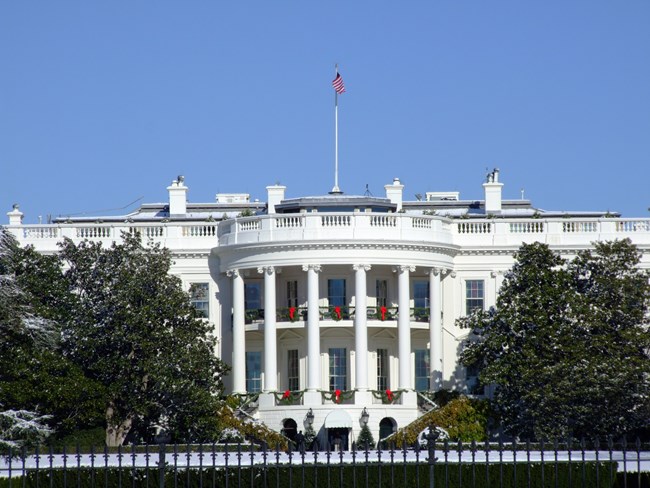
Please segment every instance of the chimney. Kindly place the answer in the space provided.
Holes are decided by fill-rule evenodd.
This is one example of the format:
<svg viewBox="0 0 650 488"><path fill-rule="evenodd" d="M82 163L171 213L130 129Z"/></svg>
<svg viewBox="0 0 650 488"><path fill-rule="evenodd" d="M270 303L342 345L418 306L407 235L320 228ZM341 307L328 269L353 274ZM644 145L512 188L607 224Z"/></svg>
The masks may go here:
<svg viewBox="0 0 650 488"><path fill-rule="evenodd" d="M404 185L402 185L400 181L397 177L393 179L393 183L385 186L386 193L386 197L393 203L397 205L397 211L400 211L402 208L403 192Z"/></svg>
<svg viewBox="0 0 650 488"><path fill-rule="evenodd" d="M187 204L186 196L188 188L184 184L184 176L180 175L171 184L167 189L169 192L169 212L170 216L175 215L182 215L186 214L187 207L186 202Z"/></svg>
<svg viewBox="0 0 650 488"><path fill-rule="evenodd" d="M24 214L19 210L19 206L18 204L14 204L12 210L6 214L9 218L9 225L12 226L22 225L23 216Z"/></svg>
<svg viewBox="0 0 650 488"><path fill-rule="evenodd" d="M499 169L495 168L491 173L488 173L486 182L483 185L485 193L485 210L486 214L496 214L501 213L502 207L502 190L503 184L498 182L499 174Z"/></svg>
<svg viewBox="0 0 650 488"><path fill-rule="evenodd" d="M267 203L267 212L269 215L275 213L275 206L279 204L284 200L286 187L278 184L266 187L268 196Z"/></svg>

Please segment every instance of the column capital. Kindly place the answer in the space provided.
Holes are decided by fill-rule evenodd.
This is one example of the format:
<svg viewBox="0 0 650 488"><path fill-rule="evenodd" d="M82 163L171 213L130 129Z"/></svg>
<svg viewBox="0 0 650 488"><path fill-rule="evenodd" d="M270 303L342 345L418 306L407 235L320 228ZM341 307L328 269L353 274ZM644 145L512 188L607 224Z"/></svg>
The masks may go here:
<svg viewBox="0 0 650 488"><path fill-rule="evenodd" d="M456 278L457 274L455 271L451 271L450 274L451 278Z"/></svg>
<svg viewBox="0 0 650 488"><path fill-rule="evenodd" d="M275 273L279 274L283 271L282 270L281 268L277 268L273 266L261 266L257 268L258 273L271 275Z"/></svg>
<svg viewBox="0 0 650 488"><path fill-rule="evenodd" d="M444 275L444 268L442 268L432 267L434 268L430 268L429 273L431 275L437 276L440 275Z"/></svg>
<svg viewBox="0 0 650 488"><path fill-rule="evenodd" d="M413 272L417 269L414 265L397 265L392 268L393 272L399 273L407 271Z"/></svg>
<svg viewBox="0 0 650 488"><path fill-rule="evenodd" d="M354 271L357 271L362 269L367 272L368 271L370 271L371 267L371 265L367 264L354 264L352 267Z"/></svg>
<svg viewBox="0 0 650 488"><path fill-rule="evenodd" d="M307 271L312 270L316 272L320 272L321 270L321 265L319 264L303 264L302 267L303 271Z"/></svg>
<svg viewBox="0 0 650 488"><path fill-rule="evenodd" d="M501 270L492 270L490 274L492 278L496 278L498 275L502 275L505 273Z"/></svg>
<svg viewBox="0 0 650 488"><path fill-rule="evenodd" d="M231 270L227 270L226 272L226 276L235 278L241 276L240 270L238 269L235 269Z"/></svg>

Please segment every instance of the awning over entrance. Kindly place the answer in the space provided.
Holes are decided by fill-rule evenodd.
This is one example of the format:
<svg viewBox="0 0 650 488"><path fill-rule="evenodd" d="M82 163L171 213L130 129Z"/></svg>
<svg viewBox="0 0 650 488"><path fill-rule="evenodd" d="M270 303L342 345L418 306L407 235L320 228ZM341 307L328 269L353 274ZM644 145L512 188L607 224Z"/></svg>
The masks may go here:
<svg viewBox="0 0 650 488"><path fill-rule="evenodd" d="M350 416L346 410L334 410L327 415L324 422L324 427L329 429L330 428L352 428L352 420Z"/></svg>

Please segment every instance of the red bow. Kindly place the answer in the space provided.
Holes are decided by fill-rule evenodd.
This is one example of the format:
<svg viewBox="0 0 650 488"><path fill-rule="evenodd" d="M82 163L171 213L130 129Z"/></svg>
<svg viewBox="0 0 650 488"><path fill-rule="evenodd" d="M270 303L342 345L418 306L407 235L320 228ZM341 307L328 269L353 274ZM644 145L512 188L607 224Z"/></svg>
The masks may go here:
<svg viewBox="0 0 650 488"><path fill-rule="evenodd" d="M337 404L340 400L341 394L342 393L340 389L336 389L334 395L335 393L335 401Z"/></svg>
<svg viewBox="0 0 650 488"><path fill-rule="evenodd" d="M286 399L290 398L291 394L290 390L285 390L285 391L282 398L283 400Z"/></svg>
<svg viewBox="0 0 650 488"><path fill-rule="evenodd" d="M386 394L388 401L392 402L394 398L394 395L390 389L387 389L386 392Z"/></svg>
<svg viewBox="0 0 650 488"><path fill-rule="evenodd" d="M387 308L384 306L383 305L380 309L381 315L381 320L384 321L386 317Z"/></svg>
<svg viewBox="0 0 650 488"><path fill-rule="evenodd" d="M334 311L336 315L339 320L341 319L341 307L339 306L335 306Z"/></svg>
<svg viewBox="0 0 650 488"><path fill-rule="evenodd" d="M291 320L293 320L295 315L296 309L296 307L290 307L289 310L289 315Z"/></svg>

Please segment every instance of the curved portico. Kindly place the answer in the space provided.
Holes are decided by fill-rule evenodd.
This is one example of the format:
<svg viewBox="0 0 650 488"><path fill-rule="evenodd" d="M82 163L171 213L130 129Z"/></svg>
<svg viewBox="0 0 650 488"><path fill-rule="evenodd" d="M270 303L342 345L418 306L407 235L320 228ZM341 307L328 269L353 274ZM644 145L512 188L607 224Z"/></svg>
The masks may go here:
<svg viewBox="0 0 650 488"><path fill-rule="evenodd" d="M220 246L211 251L219 257L221 270L233 278L233 342L241 341L242 331L262 338L263 374L260 391L271 393L295 389L296 382L289 384L287 374L278 362L278 336L292 330L292 338L305 345L300 357L303 366L297 386L303 393L302 402L306 407L323 405L323 393L337 389L354 390L354 405L372 404L371 390L392 390L401 392L401 405L415 405L415 378L412 337L416 331L428 345L429 369L427 383L434 389L439 388L442 376L442 344L440 280L451 267L456 250L446 232L444 219L394 214L374 215L355 213L329 213L325 215L276 215L245 218L222 223L219 228ZM242 344L233 344L233 391L241 392L242 377L246 376L246 360L241 356ZM263 307L251 312L245 293L241 293L241 279L259 286ZM327 359L345 362L345 380L335 378ZM385 380L371 377L383 360L390 364L390 373ZM390 357L376 358L381 354L387 354L388 348L378 348L380 340L391 342ZM345 358L331 358L340 349L344 350ZM426 284L426 296L413 296L420 295ZM328 347L342 344L347 347Z"/></svg>

